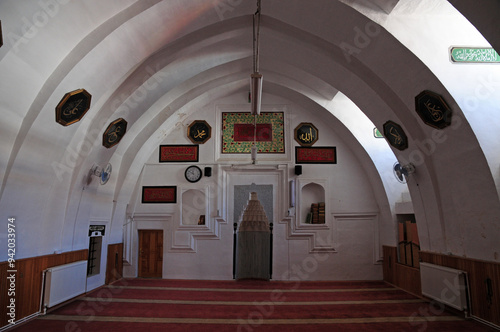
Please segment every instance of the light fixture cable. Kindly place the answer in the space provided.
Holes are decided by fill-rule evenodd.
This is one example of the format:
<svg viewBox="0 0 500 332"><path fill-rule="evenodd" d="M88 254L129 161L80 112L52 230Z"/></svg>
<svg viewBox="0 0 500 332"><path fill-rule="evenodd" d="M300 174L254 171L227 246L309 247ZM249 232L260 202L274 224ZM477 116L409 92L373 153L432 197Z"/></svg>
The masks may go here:
<svg viewBox="0 0 500 332"><path fill-rule="evenodd" d="M259 71L259 48L260 28L260 24L261 4L261 0L257 0L257 9L253 17L253 69L254 73L258 73Z"/></svg>
<svg viewBox="0 0 500 332"><path fill-rule="evenodd" d="M251 107L251 111L252 115L260 115L262 92L262 81L263 77L259 72L259 55L260 51L259 47L260 37L260 23L261 5L261 1L259 0L257 2L257 10L253 16L253 71L251 75L250 85Z"/></svg>
<svg viewBox="0 0 500 332"><path fill-rule="evenodd" d="M251 149L251 154L252 164L256 164L257 152L256 140L257 130L257 117L260 113L261 100L262 88L262 76L259 72L259 50L260 28L261 0L257 0L257 9L253 16L253 73L251 76L251 99L252 103L251 107L252 113L254 116L254 132L253 143Z"/></svg>

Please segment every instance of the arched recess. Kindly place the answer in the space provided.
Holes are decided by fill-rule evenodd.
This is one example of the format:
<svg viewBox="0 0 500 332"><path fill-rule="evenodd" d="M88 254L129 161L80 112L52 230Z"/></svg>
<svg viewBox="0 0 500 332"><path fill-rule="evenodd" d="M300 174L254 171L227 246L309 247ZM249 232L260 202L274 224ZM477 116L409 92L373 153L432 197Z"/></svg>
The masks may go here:
<svg viewBox="0 0 500 332"><path fill-rule="evenodd" d="M310 223L312 222L307 220L307 215L310 211L311 205L326 201L325 192L325 188L320 184L314 182L310 182L300 187L300 192L299 196L301 199L299 200L300 206L299 223Z"/></svg>
<svg viewBox="0 0 500 332"><path fill-rule="evenodd" d="M182 208L181 224L185 226L188 225L205 225L205 218L207 214L207 200L205 192L201 190L195 189L189 189L182 192L181 200ZM201 216L203 216L203 220L200 220Z"/></svg>

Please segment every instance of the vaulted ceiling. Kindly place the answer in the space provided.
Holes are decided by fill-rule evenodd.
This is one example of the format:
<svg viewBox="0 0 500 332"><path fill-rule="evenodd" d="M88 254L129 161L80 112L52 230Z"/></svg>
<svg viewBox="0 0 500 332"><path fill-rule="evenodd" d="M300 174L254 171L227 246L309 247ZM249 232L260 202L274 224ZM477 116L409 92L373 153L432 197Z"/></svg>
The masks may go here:
<svg viewBox="0 0 500 332"><path fill-rule="evenodd" d="M456 46L500 47L500 30L496 23L500 4L493 0L482 0L480 5L467 0L333 1L329 0L295 1L262 0L260 47L260 71L264 75L263 96L275 96L322 114L345 138L362 163L382 204L387 204L393 212L395 203L407 188L394 181L392 166L396 160L414 163L418 171L408 186L417 217L424 225L423 245L426 249L498 260L500 228L500 156L497 151L500 138L500 70L497 64L452 64L449 59L449 47ZM111 185L101 188L99 193L109 205L129 202L145 161L165 138L188 116L213 101L240 94L244 104L247 97L252 66L252 19L257 2L244 0L124 0L119 2L50 0L44 1L7 1L0 3L0 15L4 44L0 49L0 133L1 215L4 219L29 207L31 217L39 214L41 226L51 227L55 220L68 220L81 198L81 187L92 163L112 162L114 169ZM441 132L424 124L415 111L415 97L426 89L442 95L453 111L452 125ZM55 121L54 109L66 92L85 88L92 96L91 108L79 123L64 128ZM409 148L403 151L391 148L384 140L373 141L373 126L380 128L389 120L400 124L408 136ZM118 145L109 149L102 147L102 134L109 123L122 117L128 122L127 133Z"/></svg>

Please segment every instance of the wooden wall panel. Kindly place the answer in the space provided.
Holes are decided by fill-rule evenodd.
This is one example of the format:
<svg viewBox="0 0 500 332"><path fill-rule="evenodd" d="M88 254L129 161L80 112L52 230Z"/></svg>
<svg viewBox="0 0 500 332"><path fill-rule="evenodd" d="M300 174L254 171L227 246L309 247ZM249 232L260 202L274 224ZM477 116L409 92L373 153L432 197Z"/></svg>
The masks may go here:
<svg viewBox="0 0 500 332"><path fill-rule="evenodd" d="M383 246L383 277L384 281L385 281L391 284L395 284L396 276L396 269L395 265L397 261L397 248L393 247L385 246Z"/></svg>
<svg viewBox="0 0 500 332"><path fill-rule="evenodd" d="M464 271L468 274L471 305L471 314L494 324L500 326L500 264L498 263L471 259L428 252L421 252L421 261L429 263L449 267ZM489 301L486 279L491 279L492 292L491 301Z"/></svg>
<svg viewBox="0 0 500 332"><path fill-rule="evenodd" d="M88 259L88 249L59 254L47 255L17 260L15 261L16 275L16 315L15 322L23 318L33 314L39 311L42 286L42 274L45 269L56 266ZM0 293L0 304L8 303L9 299L7 292L8 286L6 282L8 266L6 262L1 262L0 265ZM8 318L6 310L6 306L2 305L0 309L0 326L4 326L8 324Z"/></svg>
<svg viewBox="0 0 500 332"><path fill-rule="evenodd" d="M421 295L421 287L420 272L418 268L411 267L403 264L397 263L397 247L383 246L384 263L383 267L384 275L384 281L392 284L420 297Z"/></svg>
<svg viewBox="0 0 500 332"><path fill-rule="evenodd" d="M409 266L402 264L396 263L396 279L394 284L399 287L415 295L421 296L421 283L420 270L417 268Z"/></svg>
<svg viewBox="0 0 500 332"><path fill-rule="evenodd" d="M106 279L105 284L109 284L113 282L122 278L123 274L123 242L118 244L114 244L108 245L107 265L106 270Z"/></svg>

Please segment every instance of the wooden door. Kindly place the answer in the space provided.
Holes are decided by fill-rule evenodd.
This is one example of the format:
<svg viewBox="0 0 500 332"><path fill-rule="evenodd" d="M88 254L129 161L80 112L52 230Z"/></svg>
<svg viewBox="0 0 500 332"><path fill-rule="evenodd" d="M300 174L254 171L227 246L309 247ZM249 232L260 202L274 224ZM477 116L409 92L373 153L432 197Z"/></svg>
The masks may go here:
<svg viewBox="0 0 500 332"><path fill-rule="evenodd" d="M163 250L163 230L139 230L139 251L138 274L139 277L154 278L162 278Z"/></svg>

